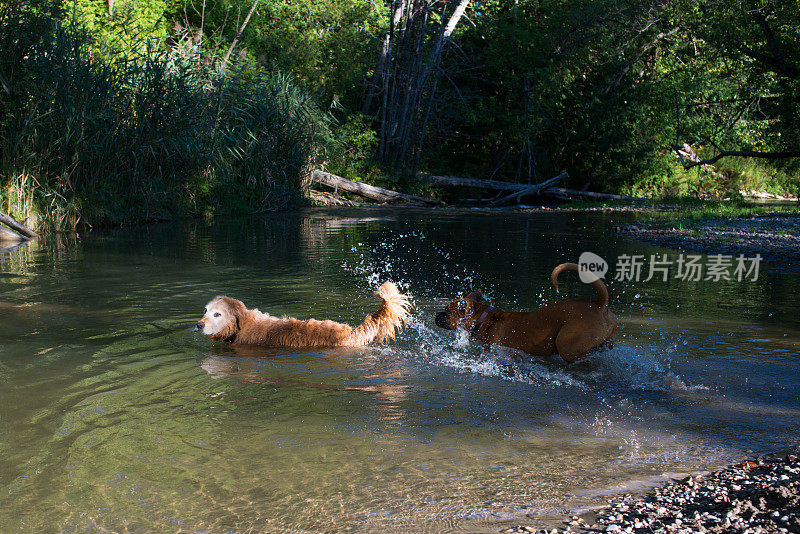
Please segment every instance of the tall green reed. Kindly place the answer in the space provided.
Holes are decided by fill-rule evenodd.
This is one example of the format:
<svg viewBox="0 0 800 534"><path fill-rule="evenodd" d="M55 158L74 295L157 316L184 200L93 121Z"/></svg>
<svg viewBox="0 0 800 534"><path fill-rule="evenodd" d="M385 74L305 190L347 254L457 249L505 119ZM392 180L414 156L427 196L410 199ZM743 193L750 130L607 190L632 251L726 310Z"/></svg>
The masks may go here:
<svg viewBox="0 0 800 534"><path fill-rule="evenodd" d="M208 213L240 213L287 207L299 200L303 182L322 146L330 139L328 117L289 77L240 60L224 69L206 65L182 52L180 47L168 48L136 35L128 38L140 41L121 52L99 52L90 34L73 21L58 1L0 3L0 94L0 206L41 228L60 229L82 224L109 224L176 218Z"/></svg>

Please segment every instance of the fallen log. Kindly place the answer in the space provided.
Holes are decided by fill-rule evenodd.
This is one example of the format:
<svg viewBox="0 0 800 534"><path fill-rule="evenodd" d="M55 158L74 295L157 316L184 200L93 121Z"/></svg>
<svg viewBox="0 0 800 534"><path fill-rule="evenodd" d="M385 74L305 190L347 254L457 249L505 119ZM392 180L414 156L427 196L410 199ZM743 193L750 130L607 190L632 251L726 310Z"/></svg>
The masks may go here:
<svg viewBox="0 0 800 534"><path fill-rule="evenodd" d="M317 170L315 170L312 176L312 180L336 190L342 190L348 192L367 198L381 202L395 202L400 201L420 204L435 205L442 204L437 201L381 188L362 183L349 180L333 174Z"/></svg>
<svg viewBox="0 0 800 534"><path fill-rule="evenodd" d="M563 172L557 176L535 185L529 186L524 189L515 192L494 201L490 204L493 206L501 205L510 202L515 201L519 203L523 196L538 195L552 188L554 184L562 180L568 176L568 172Z"/></svg>
<svg viewBox="0 0 800 534"><path fill-rule="evenodd" d="M450 176L440 176L419 174L418 177L425 180L438 185L456 186L505 191L523 192L528 189L535 187L530 185L492 180L475 179ZM647 200L639 197L630 197L619 195L576 190L564 188L549 187L540 191L539 195L552 196L560 198L567 197L581 197L597 199L640 201Z"/></svg>
<svg viewBox="0 0 800 534"><path fill-rule="evenodd" d="M38 234L29 229L14 219L2 212L0 212L0 223L5 224L15 231L23 236L27 239L30 239L38 237Z"/></svg>
<svg viewBox="0 0 800 534"><path fill-rule="evenodd" d="M647 201L647 199L640 197L632 197L613 194L584 191L562 188L556 188L555 187L548 189L545 193L552 192L570 197L585 197L591 199L604 199L630 201Z"/></svg>
<svg viewBox="0 0 800 534"><path fill-rule="evenodd" d="M361 202L357 202L345 199L335 194L320 190L310 189L309 192L310 197L314 200L325 205L331 206L360 206L367 205L367 203Z"/></svg>
<svg viewBox="0 0 800 534"><path fill-rule="evenodd" d="M10 245L14 245L22 243L26 241L25 237L2 226L0 226L0 251L2 251L4 247Z"/></svg>
<svg viewBox="0 0 800 534"><path fill-rule="evenodd" d="M521 191L532 186L528 184L522 184L489 180L465 178L461 178L452 176L442 176L419 174L418 177L438 185L444 185L468 187L486 189L491 189L505 191Z"/></svg>

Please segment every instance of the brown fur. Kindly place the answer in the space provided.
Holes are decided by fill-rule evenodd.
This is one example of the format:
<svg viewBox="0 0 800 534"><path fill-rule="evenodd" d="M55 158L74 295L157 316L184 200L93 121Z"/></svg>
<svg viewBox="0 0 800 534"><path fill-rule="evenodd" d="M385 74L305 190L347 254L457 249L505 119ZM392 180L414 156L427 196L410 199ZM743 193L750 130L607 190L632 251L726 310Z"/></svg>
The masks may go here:
<svg viewBox="0 0 800 534"><path fill-rule="evenodd" d="M487 348L496 345L519 350L536 357L544 357L558 353L567 363L583 359L589 351L614 340L618 331L618 320L608 306L608 291L601 279L592 283L598 293L598 301L582 298L565 301L533 311L525 312L506 311L491 308L476 332L472 332L484 311L489 309L480 292L474 292L450 303L444 311L437 315L436 324L441 327L451 329L462 328L473 333ZM576 264L566 263L558 266L552 271L551 280L557 291L557 275L564 270L580 270Z"/></svg>
<svg viewBox="0 0 800 534"><path fill-rule="evenodd" d="M387 339L392 339L407 315L410 304L407 296L401 294L394 283L386 281L374 294L382 299L379 309L365 318L362 324L354 328L349 325L328 320L285 318L272 317L257 310L248 310L241 301L225 296L215 298L208 305L207 310L220 310L226 325L218 332L210 335L211 339L224 341L238 345L256 345L272 347L329 347L365 345L375 340L382 342ZM197 323L197 330L202 332L209 317L205 316Z"/></svg>

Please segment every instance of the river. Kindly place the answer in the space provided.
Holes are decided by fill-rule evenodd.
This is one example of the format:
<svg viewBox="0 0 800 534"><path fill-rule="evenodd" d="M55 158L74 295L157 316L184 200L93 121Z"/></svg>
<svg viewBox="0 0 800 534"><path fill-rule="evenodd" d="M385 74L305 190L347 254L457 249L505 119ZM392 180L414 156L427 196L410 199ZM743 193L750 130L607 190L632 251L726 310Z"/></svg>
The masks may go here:
<svg viewBox="0 0 800 534"><path fill-rule="evenodd" d="M616 235L612 226L633 216L598 213L352 209L312 209L240 219L167 223L45 238L0 257L0 532L97 531L166 532L496 532L504 525L542 521L598 504L609 494L638 490L671 476L709 469L798 442L800 435L800 270L797 265L762 263L756 280L682 280L674 262L666 282L658 272L647 282L647 262L640 280L613 278L621 257L679 254ZM440 330L433 323L434 314L467 290L481 288L495 307L522 310L593 292L572 273L563 274L559 295L549 285L549 273L557 263L575 260L587 250L608 260L611 306L622 322L617 346L571 366L556 358L526 362L502 352L485 353L463 333ZM413 296L412 319L395 343L361 348L321 350L234 349L189 331L213 296L226 293L273 315L326 318L357 324L378 306L372 292L384 279L392 279Z"/></svg>

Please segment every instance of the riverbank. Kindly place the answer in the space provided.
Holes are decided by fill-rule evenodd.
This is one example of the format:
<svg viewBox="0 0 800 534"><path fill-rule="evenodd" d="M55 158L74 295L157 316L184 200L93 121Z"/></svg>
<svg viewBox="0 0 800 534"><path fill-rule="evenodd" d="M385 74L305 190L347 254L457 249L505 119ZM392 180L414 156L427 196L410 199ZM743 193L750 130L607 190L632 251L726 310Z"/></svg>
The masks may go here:
<svg viewBox="0 0 800 534"><path fill-rule="evenodd" d="M765 204L737 201L710 201L690 199L667 199L663 201L649 203L635 202L582 202L553 206L519 206L492 209L474 208L479 211L552 212L595 212L632 214L638 221L615 226L614 230L618 235L645 243L678 250L683 253L720 254L737 256L754 257L758 254L766 261L795 261L800 255L800 205L796 203L774 204Z"/></svg>
<svg viewBox="0 0 800 534"><path fill-rule="evenodd" d="M796 261L800 254L800 214L792 215L762 215L745 218L736 218L730 217L693 221L666 226L652 223L638 224L627 224L615 227L616 233L646 243L676 249L682 252L709 254L721 254L737 256L741 254L747 257L754 257L759 253L764 260L773 261Z"/></svg>
<svg viewBox="0 0 800 534"><path fill-rule="evenodd" d="M501 530L504 534L542 532L547 534L568 533L674 533L678 534L703 533L779 533L800 532L800 448L794 446L791 450L739 463L711 473L693 476L655 489L643 496L624 495L611 500L606 508L565 519L561 528L529 526L512 527Z"/></svg>

